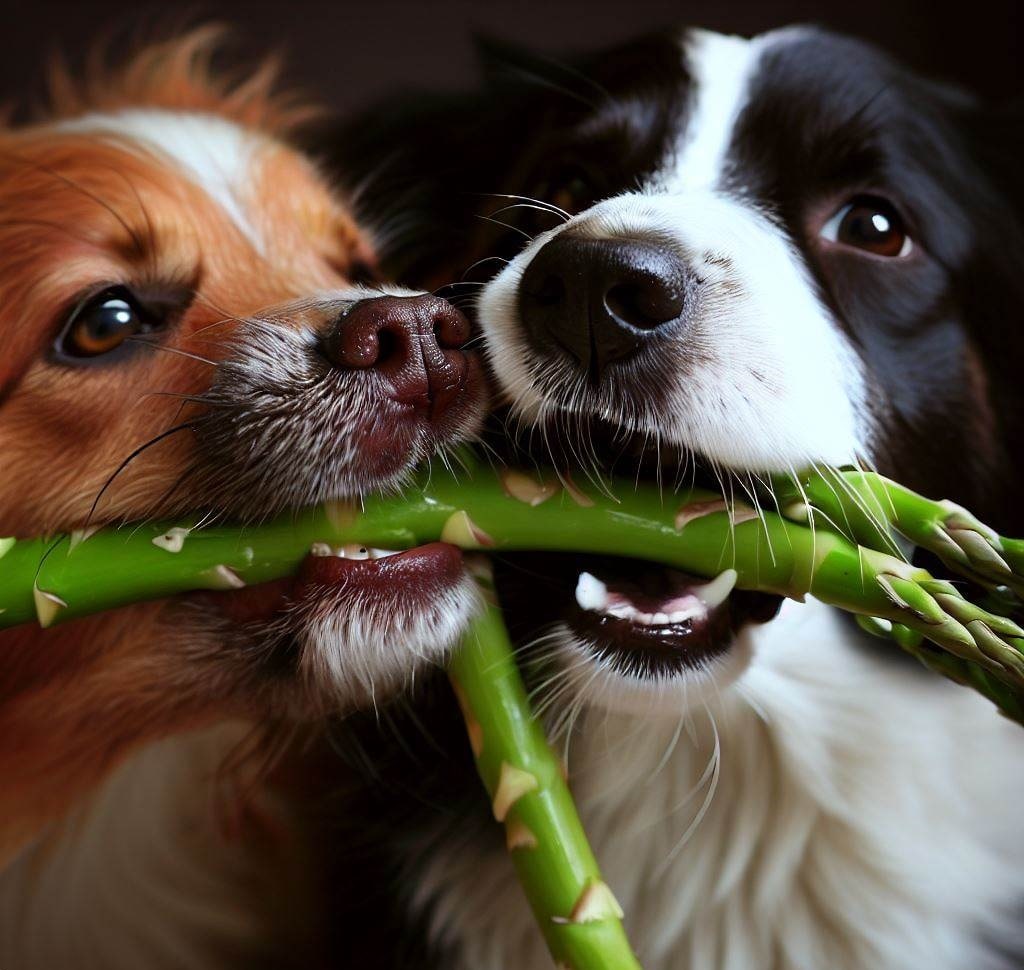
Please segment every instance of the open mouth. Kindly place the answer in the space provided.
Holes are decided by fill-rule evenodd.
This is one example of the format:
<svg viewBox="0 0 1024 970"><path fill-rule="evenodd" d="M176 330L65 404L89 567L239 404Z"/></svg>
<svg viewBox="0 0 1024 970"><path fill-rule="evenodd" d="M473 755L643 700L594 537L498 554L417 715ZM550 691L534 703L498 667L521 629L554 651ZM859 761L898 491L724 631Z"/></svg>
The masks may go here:
<svg viewBox="0 0 1024 970"><path fill-rule="evenodd" d="M610 556L520 553L498 565L497 578L512 629L520 642L529 642L553 623L561 623L573 634L575 641L595 659L618 673L638 679L656 679L676 676L706 667L732 647L739 632L747 625L767 622L777 616L783 597L734 589L735 574L727 568L711 579L690 575L654 563ZM747 499L751 483L707 460L622 429L596 417L572 418L573 429L553 423L540 438L548 451L541 458L565 469L578 465L580 453L588 455L603 474L618 474L626 481L637 479L661 482L668 493L675 484L684 489L701 488L736 499ZM530 453L530 439L503 442L515 461ZM770 495L758 494L758 501L772 503ZM488 442L497 449L503 444L493 437ZM509 422L502 421L502 433L507 433Z"/></svg>
<svg viewBox="0 0 1024 970"><path fill-rule="evenodd" d="M782 602L779 596L735 590L736 571L727 569L709 581L653 564L607 559L578 574L573 603L566 610L565 621L580 643L619 672L640 678L668 677L706 666L712 659L728 650L736 634L745 624L765 622L775 617Z"/></svg>
<svg viewBox="0 0 1024 970"><path fill-rule="evenodd" d="M735 573L727 569L710 581L653 563L609 556L521 553L499 564L497 577L513 632L524 640L534 639L541 628L554 622L563 624L592 657L623 675L638 679L670 678L704 667L729 650L738 632L747 624L767 622L777 614L783 600L780 596L734 589Z"/></svg>

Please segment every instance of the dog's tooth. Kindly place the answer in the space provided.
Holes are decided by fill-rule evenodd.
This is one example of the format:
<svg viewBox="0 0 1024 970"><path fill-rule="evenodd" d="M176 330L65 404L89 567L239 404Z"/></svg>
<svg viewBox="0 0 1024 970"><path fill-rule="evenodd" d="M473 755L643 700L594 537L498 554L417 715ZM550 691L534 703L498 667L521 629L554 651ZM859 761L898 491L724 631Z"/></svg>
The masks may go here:
<svg viewBox="0 0 1024 970"><path fill-rule="evenodd" d="M608 602L608 593L606 585L600 580L588 572L581 572L579 576L575 592L576 601L580 608L586 610L599 611L605 608Z"/></svg>
<svg viewBox="0 0 1024 970"><path fill-rule="evenodd" d="M330 557L334 555L332 548L327 543L319 542L314 542L310 548L310 554L315 557L321 558Z"/></svg>
<svg viewBox="0 0 1024 970"><path fill-rule="evenodd" d="M342 547L339 553L342 558L353 560L366 560L370 558L370 553L367 547L354 543L350 543Z"/></svg>
<svg viewBox="0 0 1024 970"><path fill-rule="evenodd" d="M664 612L658 612L653 615L652 622L656 625L667 625L670 621L669 615Z"/></svg>
<svg viewBox="0 0 1024 970"><path fill-rule="evenodd" d="M669 613L669 622L674 624L679 623L705 615L706 609L702 604Z"/></svg>
<svg viewBox="0 0 1024 970"><path fill-rule="evenodd" d="M633 619L639 614L636 608L628 604L620 604L622 603L611 606L602 611L607 615L623 619Z"/></svg>
<svg viewBox="0 0 1024 970"><path fill-rule="evenodd" d="M712 610L724 603L735 586L738 576L736 569L727 569L707 584L693 588L692 593L699 598L708 610Z"/></svg>
<svg viewBox="0 0 1024 970"><path fill-rule="evenodd" d="M369 548L370 559L382 559L390 557L397 554L398 550L391 550L379 548Z"/></svg>

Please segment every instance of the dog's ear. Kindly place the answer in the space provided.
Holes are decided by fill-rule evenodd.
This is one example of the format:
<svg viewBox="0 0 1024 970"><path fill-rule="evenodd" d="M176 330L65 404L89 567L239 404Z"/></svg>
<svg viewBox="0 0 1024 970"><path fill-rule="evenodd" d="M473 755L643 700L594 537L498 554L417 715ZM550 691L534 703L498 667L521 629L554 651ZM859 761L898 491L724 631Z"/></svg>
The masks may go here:
<svg viewBox="0 0 1024 970"><path fill-rule="evenodd" d="M113 37L93 47L83 69L72 69L59 55L52 59L48 76L49 117L68 118L92 112L150 107L218 114L245 126L284 134L320 115L319 110L279 84L281 64L274 54L240 70L237 65L240 59L229 48L230 33L219 24L207 24L170 38L147 43L128 43L133 52L128 57L118 57Z"/></svg>

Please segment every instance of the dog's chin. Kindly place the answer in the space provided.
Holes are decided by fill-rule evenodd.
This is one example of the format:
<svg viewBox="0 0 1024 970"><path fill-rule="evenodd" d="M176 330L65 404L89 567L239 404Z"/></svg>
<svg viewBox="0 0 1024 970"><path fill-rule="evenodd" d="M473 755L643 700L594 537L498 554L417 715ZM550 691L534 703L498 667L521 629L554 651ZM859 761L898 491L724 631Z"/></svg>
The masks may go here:
<svg viewBox="0 0 1024 970"><path fill-rule="evenodd" d="M752 636L745 630L731 637L713 657L696 666L684 666L655 675L630 668L627 654L620 654L611 659L604 645L589 638L582 638L566 626L557 630L558 658L573 696L590 708L648 718L676 719L683 713L700 707L718 698L740 679L749 666L752 656Z"/></svg>
<svg viewBox="0 0 1024 970"><path fill-rule="evenodd" d="M222 634L232 667L245 671L244 679L257 695L270 698L277 712L299 720L375 704L409 685L425 665L441 663L480 607L479 593L464 565L461 549L446 543L435 542L403 551L350 546L335 548L316 543L294 576L237 590L192 594L191 600Z"/></svg>
<svg viewBox="0 0 1024 970"><path fill-rule="evenodd" d="M303 583L289 612L281 618L285 636L293 641L299 676L310 689L341 705L371 706L412 684L423 666L441 664L480 606L477 588L463 566L461 552L452 545L435 543L370 561L368 568L333 556L315 558L304 571Z"/></svg>

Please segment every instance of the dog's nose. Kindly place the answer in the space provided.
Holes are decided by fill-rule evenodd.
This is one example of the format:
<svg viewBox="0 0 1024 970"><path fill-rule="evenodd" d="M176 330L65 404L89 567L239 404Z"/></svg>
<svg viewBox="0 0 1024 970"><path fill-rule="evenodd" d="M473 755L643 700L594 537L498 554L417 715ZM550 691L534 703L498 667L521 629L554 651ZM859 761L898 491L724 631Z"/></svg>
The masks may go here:
<svg viewBox="0 0 1024 970"><path fill-rule="evenodd" d="M470 337L470 323L461 312L442 298L425 295L412 297L387 296L359 301L341 315L323 339L323 352L336 366L346 369L373 369L387 377L394 399L426 411L433 420L439 418L455 403L465 388L470 367L469 358L460 348Z"/></svg>
<svg viewBox="0 0 1024 970"><path fill-rule="evenodd" d="M594 381L599 378L610 363L631 356L658 331L682 320L693 280L682 260L671 252L637 240L585 239L562 235L545 244L527 267L519 287L520 316L533 344L548 350L552 341L579 361Z"/></svg>

